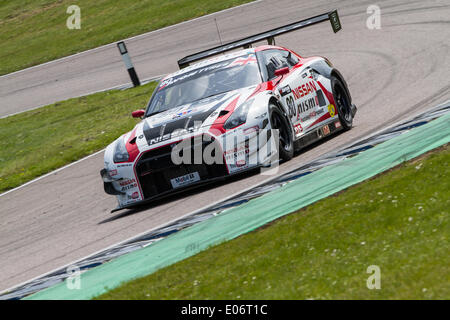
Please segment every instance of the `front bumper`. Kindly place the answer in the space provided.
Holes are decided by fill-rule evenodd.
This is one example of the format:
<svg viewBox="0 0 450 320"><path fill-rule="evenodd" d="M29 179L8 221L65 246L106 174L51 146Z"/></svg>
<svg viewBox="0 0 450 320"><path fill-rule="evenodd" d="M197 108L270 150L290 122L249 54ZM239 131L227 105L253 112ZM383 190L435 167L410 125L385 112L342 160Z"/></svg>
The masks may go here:
<svg viewBox="0 0 450 320"><path fill-rule="evenodd" d="M195 146L193 141L190 162L187 164L182 163L178 165L174 164L171 158L172 150L173 145L168 145L155 149L150 150L142 153L136 164L136 177L142 191L143 199L146 200L162 194L168 193L181 189L185 187L181 187L176 188L171 184L171 180L188 174L197 173L200 178L200 183L211 179L218 178L228 175L225 163L221 164L215 164L207 165L203 163L199 164L195 164ZM210 143L214 143L214 141L209 142L201 141L201 149L202 155L204 150ZM191 186L189 183L186 187Z"/></svg>
<svg viewBox="0 0 450 320"><path fill-rule="evenodd" d="M352 117L354 117L357 111L357 108L355 104L353 104L352 103L351 108Z"/></svg>
<svg viewBox="0 0 450 320"><path fill-rule="evenodd" d="M138 206L148 204L153 201L162 200L170 196L173 196L178 194L184 192L197 188L213 183L225 180L229 176L223 176L221 177L213 178L206 180L200 181L181 188L169 190L153 196L145 199L128 204L124 205L118 205L115 209L111 210L111 213L121 210L134 208Z"/></svg>
<svg viewBox="0 0 450 320"><path fill-rule="evenodd" d="M265 163L266 158L259 159L257 132L248 133L249 138L236 145L235 136L242 133L236 130L228 136L232 142L223 143L210 136L206 139L201 139L198 135L182 140L183 143L192 140L185 148L173 150L181 141L174 142L141 152L134 163L112 165L109 157L104 161L110 165L101 171L105 192L112 195L116 195L119 205L114 211L137 206L163 197L226 178L231 175L253 169ZM183 160L180 164L171 158L173 154L180 155ZM193 181L183 184L184 176L194 176ZM211 155L212 158L205 158L201 155ZM185 152L192 148L190 154ZM200 160L195 156L200 154ZM250 145L256 147L255 151ZM217 160L212 162L208 160Z"/></svg>
<svg viewBox="0 0 450 320"><path fill-rule="evenodd" d="M122 195L126 193L119 191L115 189L112 182L115 180L111 177L106 169L102 169L100 172L104 185L104 189L107 194L114 195Z"/></svg>

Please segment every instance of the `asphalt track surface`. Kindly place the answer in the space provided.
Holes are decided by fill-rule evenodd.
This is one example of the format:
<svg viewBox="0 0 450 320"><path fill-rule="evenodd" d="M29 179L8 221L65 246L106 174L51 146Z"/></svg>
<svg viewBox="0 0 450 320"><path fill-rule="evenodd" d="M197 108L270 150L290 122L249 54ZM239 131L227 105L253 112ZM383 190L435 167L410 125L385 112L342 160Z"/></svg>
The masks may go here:
<svg viewBox="0 0 450 320"><path fill-rule="evenodd" d="M343 29L334 35L329 24L325 23L277 38L277 44L291 48L303 55L322 55L328 57L347 79L354 101L359 109L355 119L353 129L305 150L289 162L281 165L279 173L285 172L400 120L409 118L447 100L450 96L449 70L450 8L448 1L378 1L381 11L381 30L370 30L366 27L367 7L374 3L370 1L284 1L263 1L136 38L127 43L138 73L144 78L176 70L176 62L181 56L219 44L213 18L217 18L222 38L225 42L338 8ZM264 181L270 177L257 174L241 176L224 183L212 185L165 200L137 211L125 211L109 214L110 210L116 206L115 198L104 194L99 172L103 165L101 153L0 197L0 290L6 289L170 221ZM111 48L105 47L90 52L11 75L28 78L27 95L38 94L41 98L58 99L82 94L83 90L97 91L99 83L112 86L129 81L119 56ZM43 74L47 80L58 74L65 79L57 86L38 89ZM1 77L2 107L5 87L5 77ZM113 77L119 81L106 82ZM35 72L42 73L36 80Z"/></svg>

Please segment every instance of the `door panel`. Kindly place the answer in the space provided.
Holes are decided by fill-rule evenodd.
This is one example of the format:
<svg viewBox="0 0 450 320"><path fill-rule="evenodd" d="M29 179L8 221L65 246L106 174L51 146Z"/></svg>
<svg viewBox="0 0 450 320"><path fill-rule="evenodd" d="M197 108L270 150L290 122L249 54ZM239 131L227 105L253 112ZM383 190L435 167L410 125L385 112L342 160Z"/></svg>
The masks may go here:
<svg viewBox="0 0 450 320"><path fill-rule="evenodd" d="M292 123L294 125L296 137L303 135L305 131L319 117L324 113L321 107L320 109L321 101L323 105L323 93L318 93L320 88L313 78L309 69L300 69L296 70L283 82L282 91L290 93L284 95L280 92L285 103L288 108Z"/></svg>
<svg viewBox="0 0 450 320"><path fill-rule="evenodd" d="M328 104L326 98L319 85L313 77L312 71L308 66L305 70L301 67L292 69L299 62L298 58L293 55L288 51L279 49L270 49L262 52L262 54L268 80L272 80L276 78L274 75L275 70L286 66L291 69L291 73L283 77L281 81L277 86L280 97L285 107L285 111L289 116L294 127L296 139L312 129L311 125L326 113Z"/></svg>
<svg viewBox="0 0 450 320"><path fill-rule="evenodd" d="M293 122L295 127L303 130L296 130L297 137L298 137L312 129L311 125L324 115L327 104L326 98L319 85L313 77L311 69L308 68L302 71L296 79L296 83L291 86L292 93L296 110L296 116Z"/></svg>

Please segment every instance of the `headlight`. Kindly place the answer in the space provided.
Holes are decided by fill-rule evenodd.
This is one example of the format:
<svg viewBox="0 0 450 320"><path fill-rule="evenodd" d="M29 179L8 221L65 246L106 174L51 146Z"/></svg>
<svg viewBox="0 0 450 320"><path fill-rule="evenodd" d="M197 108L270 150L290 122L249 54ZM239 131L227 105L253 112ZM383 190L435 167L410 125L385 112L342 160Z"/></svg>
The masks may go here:
<svg viewBox="0 0 450 320"><path fill-rule="evenodd" d="M228 130L236 127L246 122L248 111L254 99L251 99L243 104L235 110L229 118L228 118L223 127Z"/></svg>
<svg viewBox="0 0 450 320"><path fill-rule="evenodd" d="M115 144L113 160L115 163L128 161L129 157L129 155L126 149L123 139L122 135L120 138L116 140L116 144Z"/></svg>

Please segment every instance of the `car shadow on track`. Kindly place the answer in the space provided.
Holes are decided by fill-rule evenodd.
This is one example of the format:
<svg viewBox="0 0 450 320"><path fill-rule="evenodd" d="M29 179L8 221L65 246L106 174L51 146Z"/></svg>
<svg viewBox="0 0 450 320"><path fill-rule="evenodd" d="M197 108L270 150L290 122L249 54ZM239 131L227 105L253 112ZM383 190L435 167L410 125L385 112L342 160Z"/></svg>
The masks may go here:
<svg viewBox="0 0 450 320"><path fill-rule="evenodd" d="M260 169L255 169L233 176L227 177L222 180L214 182L208 183L177 193L169 195L161 199L157 199L147 204L139 205L134 208L130 209L126 209L121 213L108 218L101 221L97 224L102 224L118 220L119 219L151 209L156 208L159 206L164 205L173 201L181 200L192 196L202 192L209 191L222 186L242 179L249 178L258 174Z"/></svg>
<svg viewBox="0 0 450 320"><path fill-rule="evenodd" d="M317 141L313 142L313 143L294 152L294 158L303 154L319 146L339 137L345 133L347 132L345 131L340 131L335 133L334 133ZM338 149L342 146L336 143L336 149Z"/></svg>

